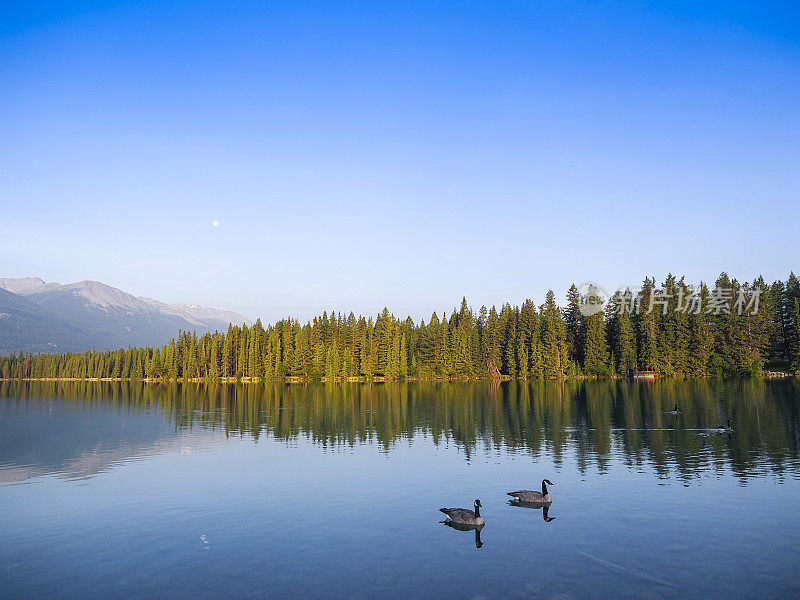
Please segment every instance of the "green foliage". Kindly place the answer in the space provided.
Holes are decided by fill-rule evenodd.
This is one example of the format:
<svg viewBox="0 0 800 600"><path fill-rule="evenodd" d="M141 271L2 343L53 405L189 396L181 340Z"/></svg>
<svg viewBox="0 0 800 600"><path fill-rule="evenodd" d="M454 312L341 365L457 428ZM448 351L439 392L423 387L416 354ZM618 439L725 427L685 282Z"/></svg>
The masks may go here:
<svg viewBox="0 0 800 600"><path fill-rule="evenodd" d="M585 338L584 349L585 360L583 369L585 374L589 376L600 377L605 377L611 374L610 360L606 337L605 327L602 312L591 316L587 320L586 334Z"/></svg>
<svg viewBox="0 0 800 600"><path fill-rule="evenodd" d="M628 289L615 294L602 312L587 317L580 312L582 299L575 285L570 288L564 311L557 305L552 291L547 293L544 304L538 307L529 299L519 307L505 303L500 309L481 307L477 316L464 297L458 310L416 324L409 318L399 320L385 308L374 319L326 312L303 325L289 317L266 327L259 320L251 327L229 326L226 332L201 335L183 331L160 348L136 348L55 355L19 355L0 358L0 378L104 378L178 380L214 380L235 377L277 381L287 379L339 381L351 377L367 379L556 379L585 375L591 377L624 376L637 369L654 370L661 377L760 376L766 364L780 364L800 373L800 283L794 274L768 286L760 276L750 285L721 274L714 286L730 288L733 300L750 297L753 288L762 289L758 313L708 310L715 293L702 283L695 289L670 274L661 285L645 277L636 311L634 297ZM689 297L696 297L702 310L686 310Z"/></svg>

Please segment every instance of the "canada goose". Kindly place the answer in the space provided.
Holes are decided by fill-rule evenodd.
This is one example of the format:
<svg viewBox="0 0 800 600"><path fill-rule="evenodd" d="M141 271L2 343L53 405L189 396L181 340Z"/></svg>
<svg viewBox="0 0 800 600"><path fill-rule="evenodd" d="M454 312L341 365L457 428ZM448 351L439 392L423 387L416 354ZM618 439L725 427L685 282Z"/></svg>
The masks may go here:
<svg viewBox="0 0 800 600"><path fill-rule="evenodd" d="M483 526L486 522L481 518L479 510L481 506L480 500L476 499L474 503L474 512L470 510L462 508L440 508L439 510L446 515L448 520L454 523L458 524L474 526Z"/></svg>
<svg viewBox="0 0 800 600"><path fill-rule="evenodd" d="M547 490L547 485L555 485L550 481L545 478L542 482L542 492L526 490L508 492L507 495L512 496L517 502L536 503L548 503L553 501Z"/></svg>
<svg viewBox="0 0 800 600"><path fill-rule="evenodd" d="M677 403L674 405L674 409L667 414L670 414L676 416L679 414L680 414Z"/></svg>
<svg viewBox="0 0 800 600"><path fill-rule="evenodd" d="M714 430L718 433L722 433L723 434L732 432L731 421L729 417L727 420L727 426L720 425Z"/></svg>

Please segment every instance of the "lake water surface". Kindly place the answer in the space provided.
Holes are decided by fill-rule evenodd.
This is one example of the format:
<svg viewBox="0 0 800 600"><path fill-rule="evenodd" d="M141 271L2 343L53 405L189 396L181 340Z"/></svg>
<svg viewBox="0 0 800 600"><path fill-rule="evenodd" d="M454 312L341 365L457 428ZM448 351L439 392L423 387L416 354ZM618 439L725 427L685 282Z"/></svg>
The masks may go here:
<svg viewBox="0 0 800 600"><path fill-rule="evenodd" d="M513 383L509 384L243 385L0 382L0 597L5 598L508 598L799 598L800 590L800 385L796 380L734 381ZM486 524L479 536L442 525L438 507L470 507L479 497ZM508 505L506 491L539 488L543 477L554 481L550 511ZM710 429L731 418L734 431L725 436ZM677 402L679 415L668 414Z"/></svg>

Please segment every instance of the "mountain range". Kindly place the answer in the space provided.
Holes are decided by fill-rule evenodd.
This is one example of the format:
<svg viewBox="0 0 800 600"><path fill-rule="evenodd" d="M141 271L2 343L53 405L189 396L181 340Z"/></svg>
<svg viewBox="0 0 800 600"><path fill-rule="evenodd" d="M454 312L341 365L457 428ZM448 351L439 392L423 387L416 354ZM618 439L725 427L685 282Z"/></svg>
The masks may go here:
<svg viewBox="0 0 800 600"><path fill-rule="evenodd" d="M138 297L97 281L83 281L70 284L48 283L36 277L16 278L0 278L0 354L25 353L58 353L99 349L116 349L131 346L151 346L164 344L181 330L202 333L227 330L229 324L252 324L249 319L236 313L189 304L168 304L144 297Z"/></svg>

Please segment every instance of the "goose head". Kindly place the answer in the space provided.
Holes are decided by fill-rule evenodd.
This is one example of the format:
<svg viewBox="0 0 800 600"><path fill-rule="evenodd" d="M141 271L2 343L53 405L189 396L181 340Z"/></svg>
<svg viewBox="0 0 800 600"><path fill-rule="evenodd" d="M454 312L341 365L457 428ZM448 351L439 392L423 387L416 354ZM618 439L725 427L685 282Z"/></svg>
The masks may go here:
<svg viewBox="0 0 800 600"><path fill-rule="evenodd" d="M482 521L480 513L480 509L482 505L479 499L475 499L474 506L474 514L477 521L479 521L482 525Z"/></svg>

